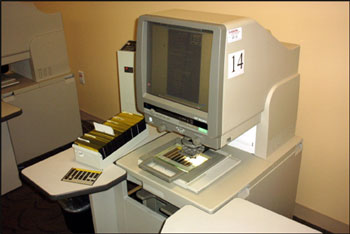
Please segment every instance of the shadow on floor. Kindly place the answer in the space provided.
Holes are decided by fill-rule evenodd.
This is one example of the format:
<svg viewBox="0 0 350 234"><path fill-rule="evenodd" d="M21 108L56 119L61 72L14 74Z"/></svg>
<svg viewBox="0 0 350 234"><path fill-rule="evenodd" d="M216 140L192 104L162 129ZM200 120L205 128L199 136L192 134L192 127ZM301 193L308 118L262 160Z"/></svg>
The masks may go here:
<svg viewBox="0 0 350 234"><path fill-rule="evenodd" d="M60 207L57 202L49 200L35 190L24 181L22 186L2 196L1 197L1 233L5 234L12 233L38 233L36 234L45 233L72 233L68 228L66 224Z"/></svg>

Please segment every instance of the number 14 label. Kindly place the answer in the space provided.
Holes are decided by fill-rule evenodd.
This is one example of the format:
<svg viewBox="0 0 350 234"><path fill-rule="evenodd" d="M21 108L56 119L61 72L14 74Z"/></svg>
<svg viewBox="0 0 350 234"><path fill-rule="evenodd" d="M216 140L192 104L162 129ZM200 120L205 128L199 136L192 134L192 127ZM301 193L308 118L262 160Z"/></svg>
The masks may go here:
<svg viewBox="0 0 350 234"><path fill-rule="evenodd" d="M245 56L244 54L244 50L243 50L232 53L231 52L228 56L228 79L235 77L244 73L244 60Z"/></svg>

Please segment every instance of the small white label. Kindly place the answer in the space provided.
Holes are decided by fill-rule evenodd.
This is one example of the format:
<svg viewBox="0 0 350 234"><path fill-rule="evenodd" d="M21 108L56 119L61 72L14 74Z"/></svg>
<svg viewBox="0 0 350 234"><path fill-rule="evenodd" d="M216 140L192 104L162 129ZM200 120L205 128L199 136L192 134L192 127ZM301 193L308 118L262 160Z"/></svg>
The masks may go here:
<svg viewBox="0 0 350 234"><path fill-rule="evenodd" d="M244 59L245 55L244 54L244 50L241 50L236 52L228 54L228 79L235 77L244 73Z"/></svg>
<svg viewBox="0 0 350 234"><path fill-rule="evenodd" d="M110 135L114 136L114 131L112 127L102 124L94 122L93 123L96 131L97 131L109 134Z"/></svg>
<svg viewBox="0 0 350 234"><path fill-rule="evenodd" d="M236 28L227 30L227 39L228 43L231 43L242 39L242 27L240 27Z"/></svg>

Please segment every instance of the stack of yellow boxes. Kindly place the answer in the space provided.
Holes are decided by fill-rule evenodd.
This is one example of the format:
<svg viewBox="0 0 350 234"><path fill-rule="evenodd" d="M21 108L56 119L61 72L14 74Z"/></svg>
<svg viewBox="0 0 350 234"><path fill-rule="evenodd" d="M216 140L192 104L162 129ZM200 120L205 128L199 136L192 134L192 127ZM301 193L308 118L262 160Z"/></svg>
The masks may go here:
<svg viewBox="0 0 350 234"><path fill-rule="evenodd" d="M104 132L101 132L95 129L87 133L75 140L73 145L76 145L92 151L99 152L102 156L103 160L104 159L135 137L140 133L146 129L146 125L145 121L144 116L136 114L126 112L122 112L106 121L103 124L112 128L115 135L108 134Z"/></svg>

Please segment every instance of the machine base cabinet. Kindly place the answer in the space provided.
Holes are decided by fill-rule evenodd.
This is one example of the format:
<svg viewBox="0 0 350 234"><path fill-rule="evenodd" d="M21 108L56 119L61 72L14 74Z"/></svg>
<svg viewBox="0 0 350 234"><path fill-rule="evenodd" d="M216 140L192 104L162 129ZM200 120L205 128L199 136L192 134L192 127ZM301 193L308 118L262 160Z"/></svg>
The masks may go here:
<svg viewBox="0 0 350 234"><path fill-rule="evenodd" d="M95 229L96 233L117 232L140 232L144 233L151 232L160 232L166 217L159 214L129 196L127 190L127 180L112 188L106 191L90 195ZM258 178L252 186L247 186L247 191L238 193L233 197L240 197L252 202L265 208L291 218L294 208L298 177L301 155L301 151L297 152L293 151L281 161L275 163L278 164L271 170L267 172L263 176Z"/></svg>
<svg viewBox="0 0 350 234"><path fill-rule="evenodd" d="M281 165L276 167L275 169L270 172L254 186L250 190L249 195L246 200L282 215L287 217L292 218L294 210L296 195L300 165L302 152L300 152L294 155L294 153L286 159L280 163Z"/></svg>
<svg viewBox="0 0 350 234"><path fill-rule="evenodd" d="M95 193L90 195L90 200L95 230L96 233L114 233L118 232L123 233L127 232L130 233L144 233L148 232L155 233L159 232L163 223L165 218L128 196L127 187L127 181L124 181L116 186L106 191Z"/></svg>

